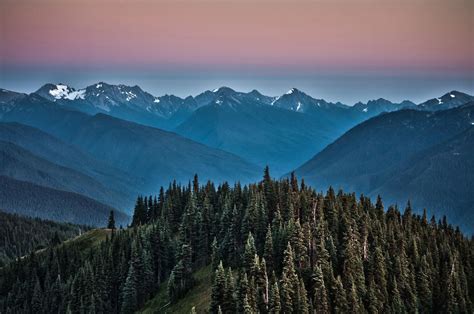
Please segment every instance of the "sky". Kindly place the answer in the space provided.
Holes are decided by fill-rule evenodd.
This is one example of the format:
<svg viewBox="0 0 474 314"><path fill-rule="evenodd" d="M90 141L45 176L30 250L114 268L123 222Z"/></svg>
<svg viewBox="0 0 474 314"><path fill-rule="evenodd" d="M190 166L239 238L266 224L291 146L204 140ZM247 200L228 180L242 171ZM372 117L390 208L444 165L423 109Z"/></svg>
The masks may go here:
<svg viewBox="0 0 474 314"><path fill-rule="evenodd" d="M407 99L419 102L455 89L474 94L474 1L468 0L272 0L207 0L176 0L172 1L148 0L0 0L0 87L25 92L32 92L47 82L64 83L80 88L100 81L138 85L155 95L174 94L181 96L194 95L204 90L224 86L244 91L255 89L270 95L280 95L294 86L316 97L349 104L381 97L396 101Z"/></svg>

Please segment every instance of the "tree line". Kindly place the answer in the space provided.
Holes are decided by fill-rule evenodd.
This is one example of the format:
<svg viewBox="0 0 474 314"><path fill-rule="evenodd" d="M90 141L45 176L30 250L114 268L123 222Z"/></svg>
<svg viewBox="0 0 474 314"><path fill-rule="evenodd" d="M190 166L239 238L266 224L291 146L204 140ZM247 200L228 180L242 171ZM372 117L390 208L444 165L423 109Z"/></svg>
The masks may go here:
<svg viewBox="0 0 474 314"><path fill-rule="evenodd" d="M321 194L294 177L277 181L272 179L267 167L262 181L244 186L225 183L217 186L210 181L201 186L197 176L188 185L182 186L174 182L154 196L137 198L131 227L124 230L115 230L109 238L98 245L84 249L72 243L51 248L39 255L33 254L2 269L0 275L0 313L30 312L67 313L132 313L140 308L165 284L171 304L183 298L195 283L193 272L211 263L214 270L211 299L208 311L212 313L377 313L381 312L472 313L474 301L474 244L460 230L449 225L444 217L439 220L414 213L409 203L402 213L392 205L385 210L380 196L374 203L367 197L330 189Z"/></svg>

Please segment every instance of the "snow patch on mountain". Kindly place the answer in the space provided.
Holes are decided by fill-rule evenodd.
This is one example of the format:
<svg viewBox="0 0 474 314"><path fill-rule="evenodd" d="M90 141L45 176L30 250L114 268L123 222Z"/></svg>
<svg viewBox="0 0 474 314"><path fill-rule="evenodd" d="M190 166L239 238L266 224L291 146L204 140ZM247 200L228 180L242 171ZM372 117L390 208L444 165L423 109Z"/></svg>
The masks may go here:
<svg viewBox="0 0 474 314"><path fill-rule="evenodd" d="M272 107L274 104L274 103L280 99L280 96L277 96L271 103Z"/></svg>
<svg viewBox="0 0 474 314"><path fill-rule="evenodd" d="M300 101L299 103L298 101L296 111L299 111L302 105Z"/></svg>
<svg viewBox="0 0 474 314"><path fill-rule="evenodd" d="M130 91L123 92L123 91L120 93L127 95L126 97L126 101L129 101L135 98L137 98L137 95Z"/></svg>
<svg viewBox="0 0 474 314"><path fill-rule="evenodd" d="M55 89L53 89L49 90L49 94L55 98L56 99L67 99L71 100L80 99L84 99L85 97L85 90L80 90L76 91L66 85L61 84L57 84Z"/></svg>

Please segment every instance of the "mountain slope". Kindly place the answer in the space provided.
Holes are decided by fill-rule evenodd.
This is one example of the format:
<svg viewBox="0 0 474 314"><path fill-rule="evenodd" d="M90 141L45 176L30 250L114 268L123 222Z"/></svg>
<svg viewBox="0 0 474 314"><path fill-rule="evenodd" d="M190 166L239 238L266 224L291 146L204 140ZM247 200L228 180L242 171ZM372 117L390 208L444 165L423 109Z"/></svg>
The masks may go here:
<svg viewBox="0 0 474 314"><path fill-rule="evenodd" d="M413 158L424 151L451 139L472 127L474 120L474 102L454 109L430 113L421 111L405 110L381 115L364 122L350 130L302 166L296 170L297 174L304 177L306 181L318 188L324 189L329 185L346 189L352 189L359 193L375 195L380 189L384 190L384 195L395 195L389 200L404 203L417 192L407 194L405 189L399 189L404 185L408 185L408 171L405 178L402 174L407 171L407 167L417 165ZM458 190L463 190L460 185L469 183L457 181L448 187L441 178L434 175L428 192L413 188L424 195L434 194L438 188L446 189L450 194ZM464 154L451 161L469 166L468 154ZM395 189L394 185L388 183L391 179L400 181L399 187ZM463 202L462 198L452 202L451 209ZM463 222L455 219L459 214L451 213L454 222L459 224ZM438 206L430 206L435 211L442 209ZM427 171L416 174L418 176L427 175ZM474 178L469 175L468 182L473 182ZM429 202L425 205L417 202L417 206L427 206ZM416 160L427 158L425 153L423 158L419 156ZM399 194L395 193L397 189L401 190ZM387 183L386 188L381 189ZM392 186L394 190L387 188Z"/></svg>
<svg viewBox="0 0 474 314"><path fill-rule="evenodd" d="M42 158L34 155L30 152L12 143L0 141L0 174L18 180L24 181L51 188L77 193L102 202L104 203L122 205L120 200L125 201L121 194L110 190L92 178L72 169L60 166Z"/></svg>
<svg viewBox="0 0 474 314"><path fill-rule="evenodd" d="M389 180L371 193L383 195L385 199L391 202L406 198L410 199L414 207L423 208L428 208L438 217L447 215L466 230L471 229L474 222L474 213L473 209L474 199L474 177L473 173L474 165L474 125L465 131L442 143L416 154L389 176Z"/></svg>
<svg viewBox="0 0 474 314"><path fill-rule="evenodd" d="M145 182L145 192L157 191L162 184L167 184L174 179L185 182L189 181L196 172L204 179L225 180L234 181L238 180L247 182L259 175L260 170L255 166L234 155L199 144L176 134L114 118L103 114L91 116L75 111L63 108L37 95L32 94L16 105L15 109L4 116L4 121L14 121L33 126L51 134L66 142L78 147L94 157L122 170L144 178Z"/></svg>
<svg viewBox="0 0 474 314"><path fill-rule="evenodd" d="M95 158L74 146L68 144L38 129L17 123L8 123L0 122L0 141L10 142L28 151L38 157L60 166L74 170L79 173L96 181L95 187L97 183L101 184L102 188L94 192L110 195L106 198L98 198L98 199L116 208L123 210L128 210L134 205L132 200L138 193L143 184L143 180L129 173L120 170L102 161ZM84 189L89 189L94 186L84 185ZM93 196L86 193L86 195Z"/></svg>
<svg viewBox="0 0 474 314"><path fill-rule="evenodd" d="M213 147L219 148L236 154L261 166L268 164L276 174L281 174L300 165L350 128L361 122L386 111L395 111L405 108L416 108L415 104L406 100L399 105L383 99L370 101L366 104L359 103L352 107L339 103L331 103L321 99L316 99L295 88L290 89L285 95L277 97L264 96L256 91L248 93L237 92L227 87L223 87L212 92L206 92L196 97L209 104L197 110L175 130L180 134Z"/></svg>
<svg viewBox="0 0 474 314"><path fill-rule="evenodd" d="M265 104L254 99L246 94L235 92L229 89L221 88L216 94L216 98L212 103L197 110L182 124L176 129L177 133L207 145L228 151L240 156L262 167L268 164L274 173L281 173L299 165L330 142L345 130L345 126L340 126L323 119L316 119L312 116L297 112Z"/></svg>
<svg viewBox="0 0 474 314"><path fill-rule="evenodd" d="M0 207L7 212L16 213L22 215L63 222L101 226L106 224L110 212L113 208L86 197L79 194L48 188L31 183L17 180L3 176L0 176L0 203ZM116 211L115 218L118 224L126 225L130 219L125 214Z"/></svg>

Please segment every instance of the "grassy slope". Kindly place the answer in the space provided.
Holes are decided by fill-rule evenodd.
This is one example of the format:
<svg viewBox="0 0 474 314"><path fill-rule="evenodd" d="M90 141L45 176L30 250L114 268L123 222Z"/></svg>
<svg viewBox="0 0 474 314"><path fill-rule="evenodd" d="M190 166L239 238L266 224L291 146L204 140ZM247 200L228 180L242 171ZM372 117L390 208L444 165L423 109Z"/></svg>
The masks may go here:
<svg viewBox="0 0 474 314"><path fill-rule="evenodd" d="M195 271L194 276L196 282L195 286L182 298L175 304L169 305L167 297L167 281L162 284L161 287L155 297L145 304L144 308L139 312L144 314L157 313L189 313L194 305L197 312L202 313L207 312L210 302L212 276L211 267L210 265ZM88 249L96 245L105 240L111 233L111 229L93 229L75 238L65 241L62 245L68 245L73 243L82 250Z"/></svg>
<svg viewBox="0 0 474 314"><path fill-rule="evenodd" d="M67 246L73 244L73 243L79 247L81 251L92 248L92 247L97 245L101 242L105 240L110 233L111 235L111 229L92 229L74 238L66 240L59 245ZM46 251L47 248L43 248L36 251L35 250L35 254L41 254ZM20 260L28 256L27 255L20 257Z"/></svg>
<svg viewBox="0 0 474 314"><path fill-rule="evenodd" d="M211 266L207 266L200 269L193 274L196 281L196 285L182 298L177 303L170 305L168 304L167 293L167 281L162 285L155 297L145 304L144 308L139 313L147 314L158 313L181 313L186 314L190 313L193 306L196 308L197 313L204 313L208 311L210 302L212 277Z"/></svg>
<svg viewBox="0 0 474 314"><path fill-rule="evenodd" d="M69 245L73 243L82 250L88 249L93 247L97 245L106 239L109 234L110 236L112 229L93 229L80 235L76 237L65 241L62 245Z"/></svg>

